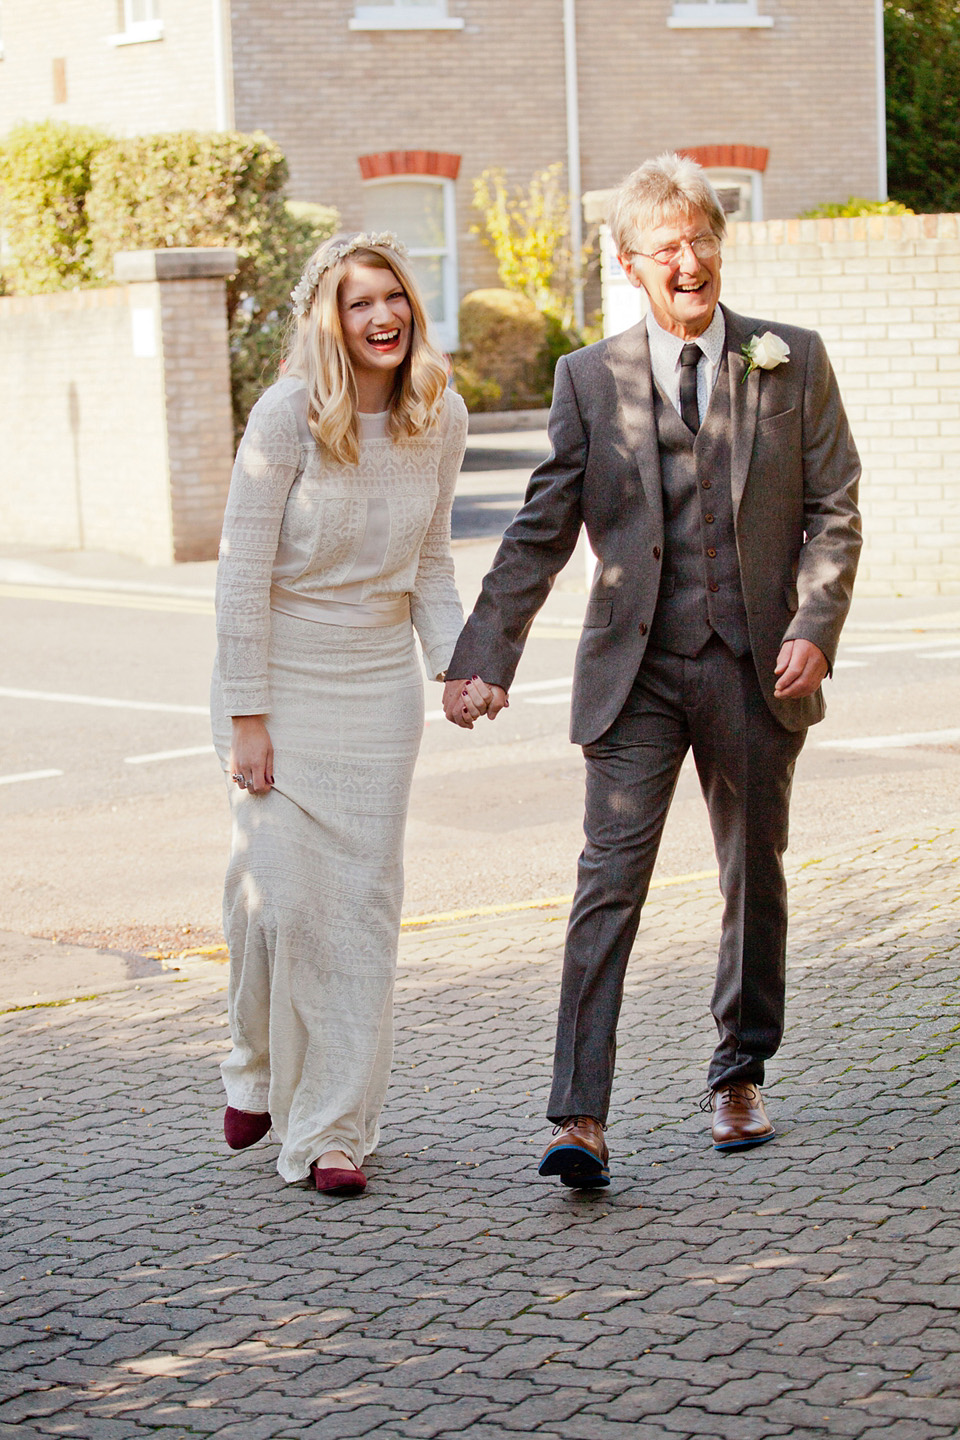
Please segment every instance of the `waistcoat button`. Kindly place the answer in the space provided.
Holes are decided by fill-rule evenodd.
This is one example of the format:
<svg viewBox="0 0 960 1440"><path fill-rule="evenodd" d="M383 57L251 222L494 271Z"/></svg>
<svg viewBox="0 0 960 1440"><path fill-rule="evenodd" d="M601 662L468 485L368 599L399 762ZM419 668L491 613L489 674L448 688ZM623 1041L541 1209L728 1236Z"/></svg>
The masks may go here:
<svg viewBox="0 0 960 1440"><path fill-rule="evenodd" d="M658 546L653 546L653 557L657 560L659 560L661 553L661 548Z"/></svg>
<svg viewBox="0 0 960 1440"><path fill-rule="evenodd" d="M710 548L705 552L709 558L716 558L717 552L715 548Z"/></svg>
<svg viewBox="0 0 960 1440"><path fill-rule="evenodd" d="M713 514L706 514L704 518L707 523L714 523L714 518L715 518Z"/></svg>
<svg viewBox="0 0 960 1440"><path fill-rule="evenodd" d="M710 591L714 593L718 592L719 588L718 583L714 581L710 583L709 587Z"/></svg>

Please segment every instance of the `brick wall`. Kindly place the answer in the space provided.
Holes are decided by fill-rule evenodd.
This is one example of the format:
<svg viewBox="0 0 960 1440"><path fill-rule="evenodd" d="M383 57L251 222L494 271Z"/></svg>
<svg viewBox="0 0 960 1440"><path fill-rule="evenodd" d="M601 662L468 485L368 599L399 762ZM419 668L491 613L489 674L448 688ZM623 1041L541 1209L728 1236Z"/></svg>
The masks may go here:
<svg viewBox="0 0 960 1440"><path fill-rule="evenodd" d="M146 277L121 286L30 297L0 298L0 474L0 529L8 543L107 550L136 556L151 563L214 558L233 460L224 280L208 273L172 279L177 266L189 270L184 257L194 257L193 270L229 270L236 264L232 251L168 251L127 256L129 274Z"/></svg>
<svg viewBox="0 0 960 1440"><path fill-rule="evenodd" d="M0 62L0 135L18 120L54 119L103 127L115 133L132 134L188 128L216 128L217 112L214 78L214 33L212 4L186 0L161 0L162 39L115 47L108 39L121 31L119 0L49 0L41 5L32 0L4 0L2 11L3 58ZM62 91L55 92L55 71L61 77Z"/></svg>
<svg viewBox="0 0 960 1440"><path fill-rule="evenodd" d="M865 468L861 488L865 542L858 583L859 594L960 594L960 215L846 219L733 225L724 253L723 300L740 313L810 326L821 332L831 357Z"/></svg>
<svg viewBox="0 0 960 1440"><path fill-rule="evenodd" d="M232 31L237 125L240 129L263 128L279 143L290 160L293 195L337 205L348 228L363 223L363 194L358 156L387 150L435 150L462 155L457 194L460 293L495 279L491 258L471 231L478 217L471 207L472 179L488 166L501 165L513 182L527 182L534 171L567 156L561 0L448 0L449 15L465 20L463 30L352 32L348 23L356 8L350 0L287 0L281 23L271 0L232 0ZM669 29L670 0L615 5L608 0L577 0L583 187L585 191L613 186L634 166L662 149L739 142L771 152L764 179L765 215L792 215L821 201L877 192L877 128L874 56L875 0L761 0L760 10L775 22L767 29Z"/></svg>

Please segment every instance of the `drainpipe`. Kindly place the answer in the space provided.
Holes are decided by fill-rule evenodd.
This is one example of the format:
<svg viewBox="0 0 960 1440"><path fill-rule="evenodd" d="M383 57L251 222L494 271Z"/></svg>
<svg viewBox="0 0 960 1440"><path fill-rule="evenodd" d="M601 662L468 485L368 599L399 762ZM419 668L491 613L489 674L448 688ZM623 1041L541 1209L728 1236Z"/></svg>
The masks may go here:
<svg viewBox="0 0 960 1440"><path fill-rule="evenodd" d="M215 128L221 132L233 129L235 124L233 87L230 0L212 0L215 115Z"/></svg>
<svg viewBox="0 0 960 1440"><path fill-rule="evenodd" d="M570 217L570 242L573 261L573 289L574 325L581 330L585 322L582 271L583 224L582 217L580 155L578 77L575 0L563 0L567 147L567 168L569 183Z"/></svg>
<svg viewBox="0 0 960 1440"><path fill-rule="evenodd" d="M875 0L877 125L878 131L878 197L882 202L888 198L885 81L884 24L884 9L883 0Z"/></svg>

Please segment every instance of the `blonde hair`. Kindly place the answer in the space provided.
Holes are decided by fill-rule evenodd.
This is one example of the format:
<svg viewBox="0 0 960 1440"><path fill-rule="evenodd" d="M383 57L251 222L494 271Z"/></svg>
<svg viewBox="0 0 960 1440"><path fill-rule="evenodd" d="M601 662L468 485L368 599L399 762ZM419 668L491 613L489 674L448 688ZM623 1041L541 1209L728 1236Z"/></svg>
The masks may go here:
<svg viewBox="0 0 960 1440"><path fill-rule="evenodd" d="M368 237L339 235L323 243L312 256L305 273L319 270L316 286L292 328L282 373L303 378L308 390L308 425L317 443L343 464L355 465L359 458L358 394L351 360L346 348L339 313L339 290L353 262L392 271L407 295L412 315L410 347L397 372L389 409L388 431L394 442L425 435L438 425L448 378L444 360L428 339L426 310L415 278L404 256L389 243L351 243ZM336 253L349 246L347 255Z"/></svg>
<svg viewBox="0 0 960 1440"><path fill-rule="evenodd" d="M726 220L717 194L701 166L691 158L668 152L644 163L625 178L615 193L609 217L609 224L618 255L638 253L644 232L663 222L674 212L688 213L697 208L705 213L711 231L722 241L726 232Z"/></svg>

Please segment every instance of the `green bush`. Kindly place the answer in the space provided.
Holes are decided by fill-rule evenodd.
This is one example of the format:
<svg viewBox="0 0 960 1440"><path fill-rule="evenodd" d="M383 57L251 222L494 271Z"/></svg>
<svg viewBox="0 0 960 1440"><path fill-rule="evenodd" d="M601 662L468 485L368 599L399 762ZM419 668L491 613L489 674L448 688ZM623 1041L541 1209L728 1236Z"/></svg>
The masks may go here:
<svg viewBox="0 0 960 1440"><path fill-rule="evenodd" d="M560 355L576 347L576 342L555 317L543 314L532 300L512 289L485 289L472 292L463 299L460 310L460 350L454 358L454 375L457 387L470 411L507 410L539 407L550 404L554 368Z"/></svg>
<svg viewBox="0 0 960 1440"><path fill-rule="evenodd" d="M852 196L845 202L825 203L803 213L800 218L853 218L877 215L894 215L913 214L914 212L896 200L878 201Z"/></svg>
<svg viewBox="0 0 960 1440"><path fill-rule="evenodd" d="M289 169L281 150L264 134L181 132L114 141L95 157L87 209L94 267L108 277L117 251L182 246L223 246L238 251L238 270L227 286L234 421L239 436L250 408L264 386L275 377L282 332L289 314L289 293L302 272L308 254L336 228L337 212L320 206L289 206L283 197Z"/></svg>
<svg viewBox="0 0 960 1440"><path fill-rule="evenodd" d="M960 7L955 0L884 0L886 115L889 191L918 213L956 212L960 207Z"/></svg>
<svg viewBox="0 0 960 1440"><path fill-rule="evenodd" d="M5 264L4 288L26 295L97 283L92 262L86 203L91 181L91 167L98 153L110 142L108 136L93 129L49 121L15 125L0 145L0 207L8 257Z"/></svg>

